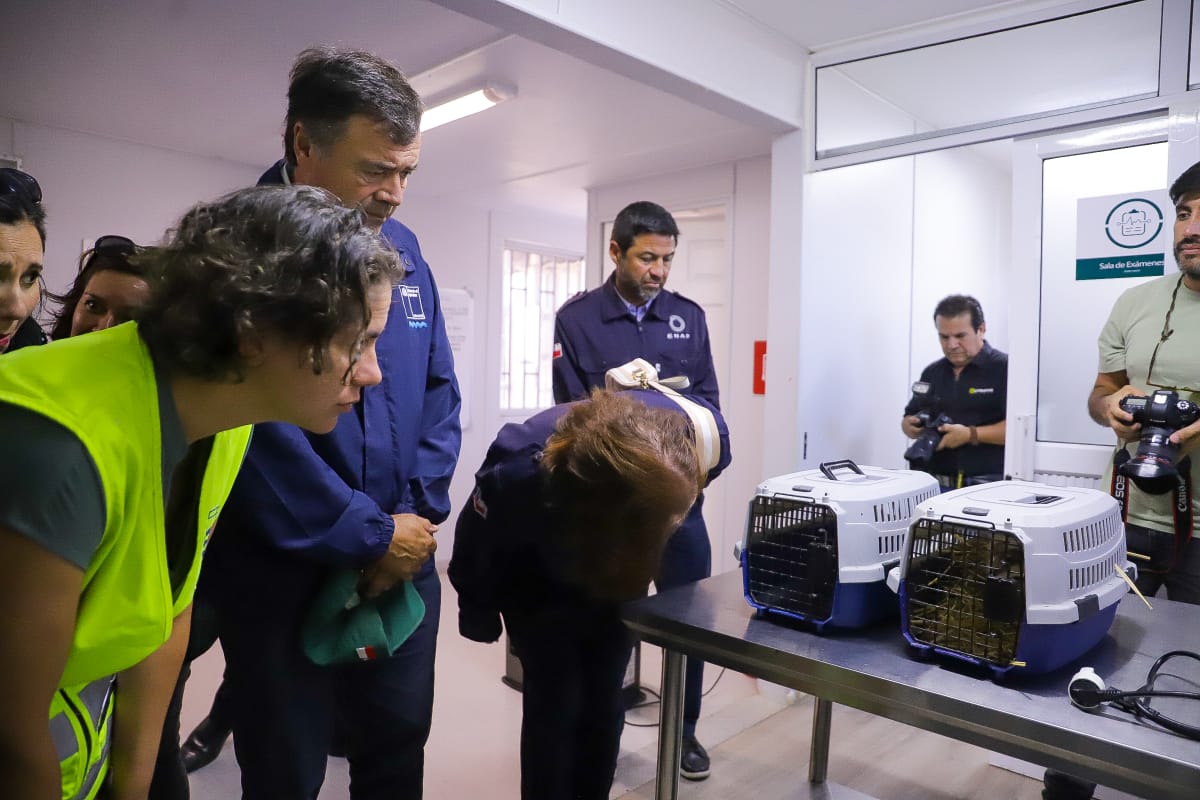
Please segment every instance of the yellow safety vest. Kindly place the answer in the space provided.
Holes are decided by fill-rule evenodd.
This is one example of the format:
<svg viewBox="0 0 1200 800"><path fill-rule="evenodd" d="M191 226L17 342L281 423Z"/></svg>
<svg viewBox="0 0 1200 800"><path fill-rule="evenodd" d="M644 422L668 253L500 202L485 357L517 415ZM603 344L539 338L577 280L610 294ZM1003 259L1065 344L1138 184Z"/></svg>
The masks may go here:
<svg viewBox="0 0 1200 800"><path fill-rule="evenodd" d="M167 564L160 411L153 364L133 322L110 329L8 354L0 366L0 401L26 407L58 422L80 438L96 465L105 495L106 523L101 541L85 572L73 639L62 678L50 709L50 727L61 762L63 798L91 799L99 790L107 770L115 674L140 662L169 639L174 618L192 602L204 547L230 491L250 441L250 425L216 434L201 485L196 545L189 571L177 592L172 588Z"/></svg>

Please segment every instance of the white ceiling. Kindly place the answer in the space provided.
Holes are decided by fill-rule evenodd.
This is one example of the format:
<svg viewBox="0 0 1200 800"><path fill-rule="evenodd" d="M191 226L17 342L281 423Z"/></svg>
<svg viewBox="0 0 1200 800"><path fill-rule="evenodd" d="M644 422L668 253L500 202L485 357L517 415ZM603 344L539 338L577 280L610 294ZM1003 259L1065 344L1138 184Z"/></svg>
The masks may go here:
<svg viewBox="0 0 1200 800"><path fill-rule="evenodd" d="M887 33L936 20L991 9L1028 7L1036 4L1031 0L1009 0L1003 3L992 0L719 0L812 51L823 49L833 44Z"/></svg>
<svg viewBox="0 0 1200 800"><path fill-rule="evenodd" d="M586 211L583 188L770 152L771 134L424 0L128 0L110 3L91 0L46 0L6 4L0 32L0 117L81 131L256 166L268 164L279 157L288 67L297 52L312 43L333 42L371 50L399 63L425 97L484 78L517 86L518 98L482 114L432 131L425 137L418 185L421 194L492 206L502 203L538 207L581 218ZM715 0L733 5L766 26L807 47L996 4L955 0L824 0Z"/></svg>

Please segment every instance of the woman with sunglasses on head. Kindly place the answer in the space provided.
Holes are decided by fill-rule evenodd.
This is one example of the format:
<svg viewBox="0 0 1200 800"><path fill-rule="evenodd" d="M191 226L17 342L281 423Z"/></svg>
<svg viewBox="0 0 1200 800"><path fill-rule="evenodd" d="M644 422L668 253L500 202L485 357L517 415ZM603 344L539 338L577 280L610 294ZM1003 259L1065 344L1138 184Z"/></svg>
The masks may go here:
<svg viewBox="0 0 1200 800"><path fill-rule="evenodd" d="M388 314L399 259L354 211L315 187L278 186L243 190L190 210L165 245L140 254L152 295L136 321L7 356L0 366L0 429L5 430L6 457L0 460L0 750L0 798L146 798L166 710L189 635L192 601L204 548L239 470L254 423L276 419L316 432L328 432L382 376L373 350Z"/></svg>
<svg viewBox="0 0 1200 800"><path fill-rule="evenodd" d="M40 305L42 294L41 277L45 244L45 213L41 203L41 188L32 176L14 168L0 168L0 354L11 352L26 346L43 344L48 340L33 315Z"/></svg>
<svg viewBox="0 0 1200 800"><path fill-rule="evenodd" d="M132 257L140 250L133 241L123 236L105 235L97 239L93 248L82 255L80 270L70 289L63 295L51 295L60 305L50 337L57 340L93 331L102 330L133 319L136 312L148 302L150 294L144 268L138 259Z"/></svg>

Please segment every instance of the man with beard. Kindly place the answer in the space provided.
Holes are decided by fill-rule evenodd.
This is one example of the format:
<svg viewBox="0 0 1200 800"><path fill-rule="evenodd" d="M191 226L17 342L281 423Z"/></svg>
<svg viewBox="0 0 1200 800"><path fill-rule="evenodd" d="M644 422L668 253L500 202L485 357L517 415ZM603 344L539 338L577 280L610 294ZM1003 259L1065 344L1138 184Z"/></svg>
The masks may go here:
<svg viewBox="0 0 1200 800"><path fill-rule="evenodd" d="M1099 373L1087 402L1089 414L1099 424L1113 428L1118 440L1114 458L1123 451L1132 456L1137 448L1141 428L1118 404L1126 396L1148 396L1158 389L1174 389L1183 400L1200 401L1200 323L1200 162L1182 173L1168 191L1175 208L1174 253L1180 271L1129 288L1118 298L1099 337ZM1192 536L1198 507L1192 490L1190 513L1175 517L1173 510L1176 493L1148 494L1128 481L1125 530L1128 550L1150 558L1139 562L1136 583L1145 596L1153 596L1165 585L1169 600L1200 604L1200 541ZM1095 784L1047 769L1043 797L1047 800L1074 800L1092 797ZM1195 446L1188 443L1200 432L1200 422L1174 432L1169 439L1180 446L1180 460ZM1195 487L1200 476L1200 458L1192 455L1189 486ZM1112 487L1112 464L1103 481Z"/></svg>
<svg viewBox="0 0 1200 800"><path fill-rule="evenodd" d="M557 312L553 353L553 393L556 404L585 399L593 387L604 387L606 371L640 357L654 365L661 380L687 379L681 393L699 396L719 410L718 390L704 311L697 303L664 288L674 257L680 230L669 211L652 202L640 201L623 208L614 221L609 250L615 269L604 285L570 299ZM702 513L702 493L678 530L669 541L655 582L659 591L708 577L711 572L711 548ZM702 780L710 774L710 758L694 734L701 707L703 662L689 657L686 672L681 776L691 780Z"/></svg>

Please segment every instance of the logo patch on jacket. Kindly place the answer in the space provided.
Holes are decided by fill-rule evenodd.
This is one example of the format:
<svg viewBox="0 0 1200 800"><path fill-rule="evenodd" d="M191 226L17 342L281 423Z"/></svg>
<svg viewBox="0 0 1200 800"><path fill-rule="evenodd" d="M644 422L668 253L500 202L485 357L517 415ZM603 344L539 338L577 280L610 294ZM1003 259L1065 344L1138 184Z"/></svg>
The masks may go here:
<svg viewBox="0 0 1200 800"><path fill-rule="evenodd" d="M563 350L561 342L556 342L553 343L552 359L557 359L563 356Z"/></svg>
<svg viewBox="0 0 1200 800"><path fill-rule="evenodd" d="M424 328L428 327L423 306L423 302L419 286L401 285L399 290L405 313L410 328Z"/></svg>
<svg viewBox="0 0 1200 800"><path fill-rule="evenodd" d="M690 339L690 333L686 332L686 323L684 319L678 315L672 314L667 321L671 332L666 335L666 338L670 340L675 339Z"/></svg>
<svg viewBox="0 0 1200 800"><path fill-rule="evenodd" d="M971 387L968 389L968 393L973 395L976 394L993 394L995 390L994 387Z"/></svg>

